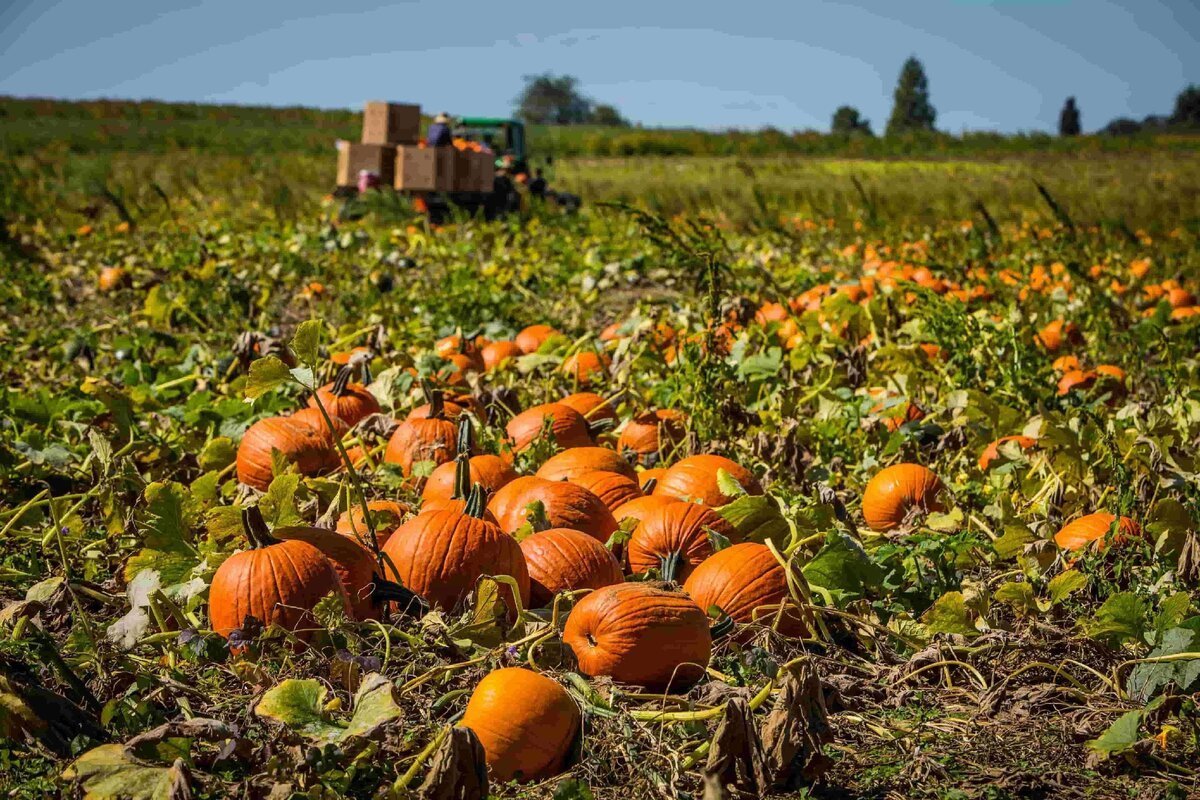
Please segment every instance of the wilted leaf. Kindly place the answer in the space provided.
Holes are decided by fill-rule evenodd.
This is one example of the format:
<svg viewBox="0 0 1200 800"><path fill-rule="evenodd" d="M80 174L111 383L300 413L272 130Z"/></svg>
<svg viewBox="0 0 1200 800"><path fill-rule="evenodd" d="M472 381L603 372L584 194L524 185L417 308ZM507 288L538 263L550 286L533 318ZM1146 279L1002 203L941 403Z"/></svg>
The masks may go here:
<svg viewBox="0 0 1200 800"><path fill-rule="evenodd" d="M186 771L181 760L169 767L147 765L131 757L121 744L106 744L88 751L78 758L62 775L65 780L79 782L84 790L84 800L169 800L190 795Z"/></svg>
<svg viewBox="0 0 1200 800"><path fill-rule="evenodd" d="M718 468L717 473L717 484L720 491L723 495L730 497L739 497L747 494L745 488L731 475L726 470Z"/></svg>
<svg viewBox="0 0 1200 800"><path fill-rule="evenodd" d="M400 717L403 712L394 699L392 683L384 676L378 673L371 673L362 679L354 700L354 712L348 726L340 737L344 739L356 736L366 738L371 736L387 723Z"/></svg>
<svg viewBox="0 0 1200 800"><path fill-rule="evenodd" d="M265 693L255 709L256 715L278 721L306 737L327 742L336 742L346 729L327 720L323 708L327 694L325 686L315 679L286 679Z"/></svg>
<svg viewBox="0 0 1200 800"><path fill-rule="evenodd" d="M237 449L230 438L222 436L213 439L207 443L198 456L198 463L202 470L220 470L235 462L237 454Z"/></svg>
<svg viewBox="0 0 1200 800"><path fill-rule="evenodd" d="M1022 553L1026 545L1034 541L1034 535L1028 528L1022 525L1006 525L1003 534L992 543L993 549L1002 560L1009 560L1015 558Z"/></svg>
<svg viewBox="0 0 1200 800"><path fill-rule="evenodd" d="M932 632L951 633L967 636L974 636L979 634L973 623L971 615L962 592L952 591L944 594L922 615L921 620Z"/></svg>
<svg viewBox="0 0 1200 800"><path fill-rule="evenodd" d="M1035 597L1032 585L1026 581L1019 582L1015 581L1010 581L1005 583L996 590L994 597L997 601L1010 605L1018 614L1023 615L1039 612L1039 607Z"/></svg>
<svg viewBox="0 0 1200 800"><path fill-rule="evenodd" d="M301 524L303 520L296 507L295 497L300 485L301 477L294 473L287 473L274 477L266 493L259 499L258 506L270 528Z"/></svg>
<svg viewBox="0 0 1200 800"><path fill-rule="evenodd" d="M1143 701L1149 700L1165 685L1173 681L1180 692L1188 693L1200 677L1200 659L1185 660L1138 664L1128 678L1128 691ZM1148 658L1167 656L1196 651L1200 646L1200 634L1184 628L1174 628L1162 634L1161 643L1148 654Z"/></svg>
<svg viewBox="0 0 1200 800"><path fill-rule="evenodd" d="M148 507L140 520L144 534L142 550L128 560L125 570L126 581L132 581L141 570L156 569L163 584L168 585L184 581L199 559L193 546L190 528L192 514L187 506L191 498L187 488L175 482L159 482L148 485L143 495Z"/></svg>

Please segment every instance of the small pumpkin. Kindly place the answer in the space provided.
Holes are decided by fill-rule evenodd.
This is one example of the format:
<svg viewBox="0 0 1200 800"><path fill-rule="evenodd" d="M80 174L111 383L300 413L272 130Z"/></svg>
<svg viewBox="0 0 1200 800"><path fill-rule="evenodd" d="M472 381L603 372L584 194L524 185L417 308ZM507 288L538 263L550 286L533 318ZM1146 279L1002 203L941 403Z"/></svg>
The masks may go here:
<svg viewBox="0 0 1200 800"><path fill-rule="evenodd" d="M363 384L351 382L353 367L347 366L339 371L334 381L318 390L315 397L310 397L308 407L316 408L318 399L330 416L341 419L347 426L352 427L364 418L372 414L379 413L381 409L379 402L367 389Z"/></svg>
<svg viewBox="0 0 1200 800"><path fill-rule="evenodd" d="M643 516L628 541L627 554L630 569L633 574L640 574L658 568L663 581L684 580L694 568L715 552L709 534L710 530L727 538L735 537L736 531L726 520L710 508L698 504L678 501L651 509Z"/></svg>
<svg viewBox="0 0 1200 800"><path fill-rule="evenodd" d="M1059 380L1057 386L1057 396L1064 396L1075 390L1085 390L1091 387L1099 377L1098 373L1092 370L1081 370L1077 369L1066 372Z"/></svg>
<svg viewBox="0 0 1200 800"><path fill-rule="evenodd" d="M687 595L645 583L622 583L598 589L584 597L573 607L564 627L563 640L574 652L580 671L589 676L608 676L617 681L656 690L680 690L689 687L703 675L711 654L712 643L708 617Z"/></svg>
<svg viewBox="0 0 1200 800"><path fill-rule="evenodd" d="M1000 448L1008 442L1016 442L1021 451L1028 450L1036 446L1037 442L1035 438L1022 435L1010 435L996 439L988 445L980 456L978 466L981 471L987 471L993 463L999 460L1002 456Z"/></svg>
<svg viewBox="0 0 1200 800"><path fill-rule="evenodd" d="M468 470L467 485L480 484L489 496L517 478L517 474L507 460L492 454L470 456L467 462ZM455 484L456 462L450 462L438 466L429 477L422 491L422 511L443 505L454 496Z"/></svg>
<svg viewBox="0 0 1200 800"><path fill-rule="evenodd" d="M591 446L580 446L565 450L550 457L537 471L536 476L552 481L569 480L584 474L594 472L610 472L634 479L637 473L633 466L618 452L607 448Z"/></svg>
<svg viewBox="0 0 1200 800"><path fill-rule="evenodd" d="M870 529L881 532L888 531L901 526L911 510L916 509L927 511L945 511L938 497L944 487L937 475L924 466L911 463L900 463L888 467L875 474L868 483L862 498L862 513Z"/></svg>
<svg viewBox="0 0 1200 800"><path fill-rule="evenodd" d="M570 378L579 386L587 386L603 381L607 376L607 370L612 360L606 355L590 350L585 350L565 358L561 366L561 371Z"/></svg>
<svg viewBox="0 0 1200 800"><path fill-rule="evenodd" d="M430 416L422 418L407 419L396 428L389 440L384 456L384 462L398 465L405 476L411 476L413 465L419 462L431 461L438 465L453 461L457 453L456 445L457 431L455 424L444 415L442 395L440 391L430 391Z"/></svg>
<svg viewBox="0 0 1200 800"><path fill-rule="evenodd" d="M594 538L579 531L563 528L554 528L537 532L521 540L520 547L524 555L530 579L532 605L536 608L549 607L557 593L582 589L595 589L622 582L624 578L619 562L605 546Z"/></svg>
<svg viewBox="0 0 1200 800"><path fill-rule="evenodd" d="M236 464L239 481L263 492L269 487L273 476L273 451L278 450L286 461L294 465L302 475L318 475L339 467L340 461L332 436L318 410L307 409L287 417L268 417L254 423L245 433L239 445Z"/></svg>
<svg viewBox="0 0 1200 800"><path fill-rule="evenodd" d="M560 334L557 330L549 326L539 324L529 326L520 331L514 339L515 342L524 354L536 353L543 343L551 337Z"/></svg>
<svg viewBox="0 0 1200 800"><path fill-rule="evenodd" d="M251 546L223 561L214 575L209 589L209 616L213 630L226 639L243 625L248 615L267 625L275 624L295 634L300 641L307 641L317 624L310 612L328 593L335 592L346 597L334 567L322 552L311 544L300 540L279 541L270 536L259 512L256 508L243 510L243 525Z"/></svg>
<svg viewBox="0 0 1200 800"><path fill-rule="evenodd" d="M610 400L596 393L587 391L571 394L563 398L560 403L574 409L586 418L589 423L595 423L608 420L614 426L618 421L617 413Z"/></svg>
<svg viewBox="0 0 1200 800"><path fill-rule="evenodd" d="M405 504L389 500L372 500L367 502L367 508L374 522L379 545L382 547L390 536L411 512L410 508ZM366 541L369 536L369 529L364 519L361 504L355 503L338 517L335 530L338 534L359 541Z"/></svg>
<svg viewBox="0 0 1200 800"><path fill-rule="evenodd" d="M696 455L684 459L669 467L660 477L653 494L671 497L682 500L694 500L709 506L715 507L731 503L736 497L723 493L718 483L718 472L723 470L739 483L746 492L752 495L761 495L763 491L761 485L749 470L727 458L715 455Z"/></svg>
<svg viewBox="0 0 1200 800"><path fill-rule="evenodd" d="M732 545L708 557L695 568L682 587L703 611L717 606L737 624L755 623L773 625L778 610L765 608L790 603L787 572L768 547L759 543L745 542ZM779 632L792 636L804 636L808 628L799 610L794 607L784 609L779 617Z"/></svg>
<svg viewBox="0 0 1200 800"><path fill-rule="evenodd" d="M1085 342L1076 324L1059 318L1049 323L1039 330L1036 338L1038 343L1049 353L1056 353L1066 344L1080 346Z"/></svg>
<svg viewBox="0 0 1200 800"><path fill-rule="evenodd" d="M481 354L484 370L489 371L499 369L507 364L512 363L525 353L514 341L502 340L490 343L481 349Z"/></svg>
<svg viewBox="0 0 1200 800"><path fill-rule="evenodd" d="M607 506L595 495L583 488L568 482L555 482L532 476L518 478L500 489L489 501L488 506L502 530L512 534L530 521L530 507L539 502L544 513L545 528L569 528L583 532L605 544L616 528L616 522Z"/></svg>
<svg viewBox="0 0 1200 800"><path fill-rule="evenodd" d="M923 419L926 415L925 411L917 404L909 401L903 401L889 407L885 401L877 404L870 409L870 413L878 415L882 420L888 432L894 432L900 429L903 425Z"/></svg>
<svg viewBox="0 0 1200 800"><path fill-rule="evenodd" d="M520 452L526 449L542 436L544 428L548 428L548 434L560 448L586 447L593 444L592 434L587 421L580 413L569 407L556 403L550 403L532 407L514 416L506 425L506 432L511 445L515 451Z"/></svg>
<svg viewBox="0 0 1200 800"><path fill-rule="evenodd" d="M674 409L660 409L645 412L631 419L623 429L618 440L617 449L622 453L631 454L633 460L646 466L651 466L659 462L661 458L668 456L686 435L686 415Z"/></svg>
<svg viewBox="0 0 1200 800"><path fill-rule="evenodd" d="M463 716L458 725L472 730L483 747L490 777L500 782L517 781L526 782L551 778L562 771L582 722L580 712L570 694L552 679L522 667L510 667L492 671L481 680L472 693Z"/></svg>
<svg viewBox="0 0 1200 800"><path fill-rule="evenodd" d="M1122 516L1119 520L1115 515L1105 512L1096 512L1078 518L1064 525L1055 535L1054 539L1059 548L1068 551L1078 551L1086 548L1094 543L1097 548L1103 548L1105 539L1114 522L1119 523L1114 538L1114 543L1119 543L1127 538L1141 536L1141 527L1129 517Z"/></svg>

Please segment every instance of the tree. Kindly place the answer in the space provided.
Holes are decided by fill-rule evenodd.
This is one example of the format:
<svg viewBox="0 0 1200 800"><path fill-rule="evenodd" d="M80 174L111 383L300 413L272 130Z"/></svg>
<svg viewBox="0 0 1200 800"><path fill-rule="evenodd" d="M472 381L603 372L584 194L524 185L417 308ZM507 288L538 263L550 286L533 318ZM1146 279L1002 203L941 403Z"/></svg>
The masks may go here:
<svg viewBox="0 0 1200 800"><path fill-rule="evenodd" d="M1068 97L1060 114L1059 127L1059 132L1060 136L1078 136L1081 132L1081 117L1074 97Z"/></svg>
<svg viewBox="0 0 1200 800"><path fill-rule="evenodd" d="M591 124L604 126L617 127L629 127L629 122L619 112L614 106L607 104L597 104L592 110L589 121Z"/></svg>
<svg viewBox="0 0 1200 800"><path fill-rule="evenodd" d="M856 108L848 106L841 106L834 112L831 129L833 134L852 134L856 133L873 136L869 121L861 117L860 113Z"/></svg>
<svg viewBox="0 0 1200 800"><path fill-rule="evenodd" d="M1200 128L1200 86L1190 85L1177 96L1174 110L1170 121L1173 126L1189 128Z"/></svg>
<svg viewBox="0 0 1200 800"><path fill-rule="evenodd" d="M930 101L928 80L921 62L916 57L909 57L903 65L894 94L894 107L886 128L886 135L890 135L912 131L933 131L937 113Z"/></svg>
<svg viewBox="0 0 1200 800"><path fill-rule="evenodd" d="M530 123L560 125L580 124L588 121L592 112L592 102L578 90L578 80L571 76L556 76L548 72L541 75L524 76L525 86L516 99L516 115Z"/></svg>

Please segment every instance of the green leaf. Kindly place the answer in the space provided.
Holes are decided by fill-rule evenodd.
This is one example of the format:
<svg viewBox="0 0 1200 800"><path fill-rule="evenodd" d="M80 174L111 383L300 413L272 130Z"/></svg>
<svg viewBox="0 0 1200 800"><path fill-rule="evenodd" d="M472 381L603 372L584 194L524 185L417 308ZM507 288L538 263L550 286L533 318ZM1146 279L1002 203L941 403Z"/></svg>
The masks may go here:
<svg viewBox="0 0 1200 800"><path fill-rule="evenodd" d="M237 449L230 438L222 436L213 439L207 443L198 456L198 461L200 468L207 471L223 469L236 461Z"/></svg>
<svg viewBox="0 0 1200 800"><path fill-rule="evenodd" d="M1150 640L1151 644L1161 640L1161 634L1170 629L1180 626L1187 617L1191 606L1191 598L1187 592L1177 592L1161 601L1152 621L1152 629L1158 636Z"/></svg>
<svg viewBox="0 0 1200 800"><path fill-rule="evenodd" d="M733 526L740 540L763 543L769 540L781 549L785 548L791 538L791 529L775 501L764 495L753 496L744 494L728 504L715 509L717 513Z"/></svg>
<svg viewBox="0 0 1200 800"><path fill-rule="evenodd" d="M980 632L975 628L963 592L952 591L944 594L922 615L921 620L931 632L952 633L968 636L977 636Z"/></svg>
<svg viewBox="0 0 1200 800"><path fill-rule="evenodd" d="M1130 693L1144 701L1148 700L1169 683L1174 682L1181 693L1188 693L1192 685L1200 679L1200 658L1194 659L1154 663L1144 663L1137 665L1130 675L1127 686ZM1148 658L1168 656L1197 651L1200 646L1200 634L1184 628L1173 628L1162 635L1161 643L1149 653Z"/></svg>
<svg viewBox="0 0 1200 800"><path fill-rule="evenodd" d="M1105 730L1101 736L1086 743L1087 747L1105 758L1128 751L1139 741L1138 731L1141 723L1142 711L1138 710L1128 712L1119 718Z"/></svg>
<svg viewBox="0 0 1200 800"><path fill-rule="evenodd" d="M348 726L341 736L343 740L352 737L368 738L389 722L402 716L403 712L395 701L392 683L384 676L378 673L371 673L362 679L354 700L354 712Z"/></svg>
<svg viewBox="0 0 1200 800"><path fill-rule="evenodd" d="M1040 610L1034 594L1032 585L1027 581L1010 581L1005 583L996 590L994 597L997 601L1008 604L1019 614L1023 616Z"/></svg>
<svg viewBox="0 0 1200 800"><path fill-rule="evenodd" d="M717 471L717 484L719 489L723 495L733 497L738 497L748 494L742 485L725 470L719 468Z"/></svg>
<svg viewBox="0 0 1200 800"><path fill-rule="evenodd" d="M993 549L1002 560L1010 560L1015 558L1023 552L1026 545L1034 541L1034 535L1028 528L1022 525L1009 524L1005 526L1004 533L992 543Z"/></svg>
<svg viewBox="0 0 1200 800"><path fill-rule="evenodd" d="M291 373L287 365L275 356L266 356L251 363L245 386L245 395L247 399L253 400L273 390L290 379Z"/></svg>
<svg viewBox="0 0 1200 800"><path fill-rule="evenodd" d="M819 587L846 601L862 597L867 588L878 586L884 577L881 568L872 561L857 540L842 532L830 532L820 551L800 570L808 583L815 588Z"/></svg>
<svg viewBox="0 0 1200 800"><path fill-rule="evenodd" d="M1049 581L1047 586L1051 605L1058 605L1071 594L1086 587L1088 583L1087 576L1076 570L1071 569L1061 573Z"/></svg>
<svg viewBox="0 0 1200 800"><path fill-rule="evenodd" d="M1130 592L1122 592L1111 596L1104 602L1093 618L1085 623L1085 628L1089 636L1115 645L1132 640L1141 640L1146 628L1146 620L1148 608L1145 600Z"/></svg>
<svg viewBox="0 0 1200 800"><path fill-rule="evenodd" d="M327 742L336 742L341 738L346 728L331 722L327 719L323 709L327 692L326 686L314 679L286 679L266 692L255 709L255 715L275 720L311 739Z"/></svg>
<svg viewBox="0 0 1200 800"><path fill-rule="evenodd" d="M773 346L763 352L744 358L738 365L738 376L744 380L759 381L768 379L778 374L782 367L783 360L781 348Z"/></svg>
<svg viewBox="0 0 1200 800"><path fill-rule="evenodd" d="M319 347L324 327L322 320L308 320L299 325L289 345L301 362L311 365L315 364L319 357Z"/></svg>
<svg viewBox="0 0 1200 800"><path fill-rule="evenodd" d="M107 744L89 750L77 759L61 776L66 780L80 783L85 793L84 800L166 800L181 796L187 780L183 770L174 766L166 767L147 765L131 757L120 744Z"/></svg>
<svg viewBox="0 0 1200 800"><path fill-rule="evenodd" d="M309 367L303 366L291 369L289 373L292 378L303 387L312 391L316 390L315 380L313 370Z"/></svg>
<svg viewBox="0 0 1200 800"><path fill-rule="evenodd" d="M125 579L130 582L141 570L156 569L164 586L182 582L199 560L192 544L191 525L194 516L190 492L183 485L173 482L156 482L147 486L143 495L148 507L139 520L139 529L144 531L142 550L130 558L125 567Z"/></svg>
<svg viewBox="0 0 1200 800"><path fill-rule="evenodd" d="M302 480L296 473L287 473L274 477L266 493L259 500L258 506L270 528L282 526L301 524L303 519L297 510L295 496Z"/></svg>
<svg viewBox="0 0 1200 800"><path fill-rule="evenodd" d="M964 516L962 510L956 507L947 513L934 512L927 515L925 522L925 526L940 532L953 532L961 529Z"/></svg>

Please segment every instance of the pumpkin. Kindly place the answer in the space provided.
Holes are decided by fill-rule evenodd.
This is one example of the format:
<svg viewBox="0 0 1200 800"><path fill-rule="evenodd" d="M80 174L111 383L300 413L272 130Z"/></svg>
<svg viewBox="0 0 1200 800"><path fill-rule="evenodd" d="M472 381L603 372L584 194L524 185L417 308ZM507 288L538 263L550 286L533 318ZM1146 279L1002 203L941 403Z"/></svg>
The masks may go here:
<svg viewBox="0 0 1200 800"><path fill-rule="evenodd" d="M581 474L571 478L570 482L587 490L599 498L609 510L614 510L633 500L644 496L636 480L632 478L612 472L596 471Z"/></svg>
<svg viewBox="0 0 1200 800"><path fill-rule="evenodd" d="M330 416L341 419L347 426L352 427L364 418L372 414L379 413L381 409L379 402L362 384L350 382L353 370L350 366L340 370L334 381L318 390L315 397L309 397L308 406L316 409L318 399Z"/></svg>
<svg viewBox="0 0 1200 800"><path fill-rule="evenodd" d="M537 532L521 540L520 547L525 559L531 585L531 602L533 607L549 607L557 593L582 589L595 589L622 582L624 578L619 562L604 545L586 533L566 528L553 528Z"/></svg>
<svg viewBox="0 0 1200 800"><path fill-rule="evenodd" d="M273 476L272 452L277 449L287 462L294 465L302 475L317 475L335 469L340 463L333 437L317 409L307 409L287 417L271 417L260 420L247 429L239 445L236 462L239 481L263 492L269 487Z"/></svg>
<svg viewBox="0 0 1200 800"><path fill-rule="evenodd" d="M980 456L978 466L981 471L987 471L993 463L999 460L1002 456L1000 449L1003 445L1009 442L1015 442L1022 451L1030 449L1036 446L1037 440L1031 437L1020 435L1010 435L996 439L988 445Z"/></svg>
<svg viewBox="0 0 1200 800"><path fill-rule="evenodd" d="M310 612L331 591L345 596L335 568L320 550L307 542L297 540L279 541L270 536L257 508L243 510L243 523L251 547L224 560L214 574L209 591L209 615L213 630L226 639L236 630L242 627L247 616L252 616L267 626L274 624L294 633L301 641L307 641L317 623Z"/></svg>
<svg viewBox="0 0 1200 800"><path fill-rule="evenodd" d="M541 437L544 427L548 425L548 434L560 448L585 447L593 444L592 436L587 421L581 414L570 407L555 403L550 403L532 407L513 417L506 426L506 433L513 449L518 452L525 450Z"/></svg>
<svg viewBox="0 0 1200 800"><path fill-rule="evenodd" d="M652 495L645 495L629 501L614 510L613 515L619 525L624 519L633 518L640 522L650 510L677 502L674 498Z"/></svg>
<svg viewBox="0 0 1200 800"><path fill-rule="evenodd" d="M515 342L524 354L536 353L543 343L553 336L558 335L559 332L550 326L537 324L529 326L520 331L514 339Z"/></svg>
<svg viewBox="0 0 1200 800"><path fill-rule="evenodd" d="M431 392L430 413L428 417L407 419L396 428L389 440L384 456L384 462L399 465L404 476L411 476L413 464L424 461L432 461L438 465L453 461L457 453L456 444L457 430L455 424L444 415L441 392Z"/></svg>
<svg viewBox="0 0 1200 800"><path fill-rule="evenodd" d="M592 677L606 675L620 682L652 689L683 689L691 685L703 675L711 653L712 644L708 618L695 602L681 592L670 591L645 583L623 583L600 588L582 598L571 611L564 628L563 640L573 651L581 672Z"/></svg>
<svg viewBox="0 0 1200 800"><path fill-rule="evenodd" d="M1052 362L1052 369L1060 373L1064 373L1081 369L1081 364L1078 358L1073 355L1064 355L1059 357Z"/></svg>
<svg viewBox="0 0 1200 800"><path fill-rule="evenodd" d="M487 371L492 371L501 368L507 363L511 363L525 353L514 341L503 340L490 343L481 349L483 368Z"/></svg>
<svg viewBox="0 0 1200 800"><path fill-rule="evenodd" d="M476 486L463 512L452 510L429 511L417 515L395 531L383 549L388 577L424 598L431 607L452 611L475 587L480 577L486 575L510 575L518 584L521 603L526 607L529 600L529 577L519 545L495 524L482 518L483 506L482 491ZM515 619L515 606L510 588L506 584L501 586L501 595L510 610L510 617Z"/></svg>
<svg viewBox="0 0 1200 800"><path fill-rule="evenodd" d="M389 500L372 500L367 502L367 508L374 522L378 543L382 547L390 536L399 526L411 510L407 505ZM335 532L356 541L368 541L369 529L364 520L361 504L355 503L338 517Z"/></svg>
<svg viewBox="0 0 1200 800"><path fill-rule="evenodd" d="M353 539L322 528L303 526L283 526L274 529L273 536L279 540L305 542L317 548L325 556L336 572L349 601L355 619L376 619L377 611L372 595L376 582L377 565L371 551Z"/></svg>
<svg viewBox="0 0 1200 800"><path fill-rule="evenodd" d="M1084 340L1078 328L1074 323L1065 321L1061 319L1056 319L1040 329L1036 337L1037 341L1047 352L1054 353L1058 351L1066 344L1081 345Z"/></svg>
<svg viewBox="0 0 1200 800"><path fill-rule="evenodd" d="M1126 372L1121 368L1114 365L1104 364L1096 367L1095 371L1098 376L1123 384L1126 379Z"/></svg>
<svg viewBox="0 0 1200 800"><path fill-rule="evenodd" d="M473 730L483 748L490 776L501 783L514 780L525 782L550 778L562 771L581 724L580 712L570 694L552 679L522 667L510 667L492 671L481 680L472 693L463 716L457 725Z"/></svg>
<svg viewBox="0 0 1200 800"><path fill-rule="evenodd" d="M766 610L765 606L778 606L790 601L787 573L768 547L757 543L746 542L729 546L704 560L690 574L683 586L684 591L706 612L715 605L738 624L755 622L770 625L776 617L776 609ZM786 635L803 636L808 629L799 611L793 608L780 615L778 630Z"/></svg>
<svg viewBox="0 0 1200 800"><path fill-rule="evenodd" d="M657 485L659 481L666 472L666 468L649 468L641 471L638 475L639 483L644 493L650 493Z"/></svg>
<svg viewBox="0 0 1200 800"><path fill-rule="evenodd" d="M517 474L507 460L492 454L470 456L467 462L468 474L467 485L480 484L490 496L516 478ZM455 484L456 462L450 462L438 466L429 477L422 491L422 510L427 510L443 504L454 497Z"/></svg>
<svg viewBox="0 0 1200 800"><path fill-rule="evenodd" d="M436 343L434 349L438 356L447 359L455 355L467 355L482 368L482 361L479 357L480 349L488 344L486 340L482 340L477 336L463 336L456 334L440 338Z"/></svg>
<svg viewBox="0 0 1200 800"><path fill-rule="evenodd" d="M718 471L723 470L739 483L746 492L753 495L763 494L762 487L750 471L729 459L715 455L699 455L686 458L669 467L660 477L653 494L684 500L695 500L709 506L721 506L733 501L736 497L722 493L718 483Z"/></svg>
<svg viewBox="0 0 1200 800"><path fill-rule="evenodd" d="M100 269L97 281L97 285L100 292L107 293L127 285L131 282L126 270L120 267L107 266Z"/></svg>
<svg viewBox="0 0 1200 800"><path fill-rule="evenodd" d="M455 353L445 357L443 366L438 369L435 377L442 384L453 387L461 387L466 385L468 376L483 370L482 359L476 354Z"/></svg>
<svg viewBox="0 0 1200 800"><path fill-rule="evenodd" d="M616 528L616 522L607 506L597 497L587 490L568 482L554 482L533 476L518 478L500 489L491 499L488 506L502 530L513 533L529 522L529 506L540 502L544 511L546 528L569 528L583 532L605 544Z"/></svg>
<svg viewBox="0 0 1200 800"><path fill-rule="evenodd" d="M1075 370L1067 371L1057 383L1057 396L1064 396L1075 390L1085 390L1091 387L1099 377L1096 371L1089 370Z"/></svg>
<svg viewBox="0 0 1200 800"><path fill-rule="evenodd" d="M628 422L622 431L618 440L617 448L621 453L630 454L632 459L646 466L651 466L659 461L661 457L670 455L671 451L682 441L686 434L686 414L672 409L660 409L646 412L635 417Z"/></svg>
<svg viewBox="0 0 1200 800"><path fill-rule="evenodd" d="M558 402L575 410L586 418L589 423L593 423L608 420L615 425L619 419L615 409L610 401L601 395L591 392L578 392L565 397Z"/></svg>
<svg viewBox="0 0 1200 800"><path fill-rule="evenodd" d="M633 574L639 574L658 567L663 580L684 580L696 566L713 554L714 549L709 537L709 530L730 539L737 534L731 524L710 508L699 504L677 501L648 510L632 533L627 545L627 555L630 569Z"/></svg>
<svg viewBox="0 0 1200 800"><path fill-rule="evenodd" d="M591 446L584 446L567 449L549 458L535 474L539 477L552 481L569 480L589 472L609 472L625 476L631 479L636 478L636 469L616 451L607 448Z"/></svg>
<svg viewBox="0 0 1200 800"><path fill-rule="evenodd" d="M892 530L900 526L911 510L944 511L938 496L944 488L939 478L929 469L921 465L910 463L900 463L886 468L875 474L868 483L862 498L862 513L870 529L881 532Z"/></svg>
<svg viewBox="0 0 1200 800"><path fill-rule="evenodd" d="M1105 538L1117 517L1111 513L1095 512L1078 518L1066 524L1056 533L1054 539L1059 548L1069 551L1081 550L1096 542L1097 548L1103 548ZM1117 530L1114 536L1114 543L1119 543L1127 538L1141 535L1141 527L1130 518L1122 516L1119 520Z"/></svg>
<svg viewBox="0 0 1200 800"><path fill-rule="evenodd" d="M560 369L566 375L575 381L579 386L586 386L602 381L607 375L607 370L611 360L608 356L591 350L586 350L567 357L563 362Z"/></svg>
<svg viewBox="0 0 1200 800"><path fill-rule="evenodd" d="M925 412L917 404L906 401L888 407L885 401L877 404L870 409L870 413L879 415L883 420L886 428L890 433L898 430L905 424L921 420L925 417Z"/></svg>
<svg viewBox="0 0 1200 800"><path fill-rule="evenodd" d="M483 417L484 411L478 399L468 393L443 392L441 410L442 415L455 422L462 413L468 412L478 417ZM435 407L428 400L432 400L432 389L427 397L427 402L412 409L404 419L408 420L430 418Z"/></svg>

